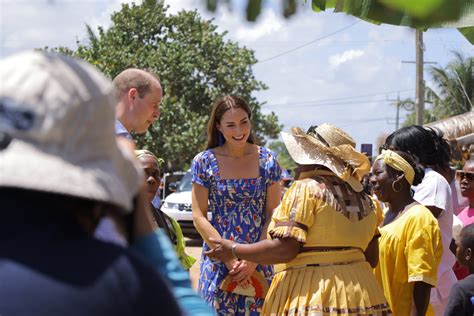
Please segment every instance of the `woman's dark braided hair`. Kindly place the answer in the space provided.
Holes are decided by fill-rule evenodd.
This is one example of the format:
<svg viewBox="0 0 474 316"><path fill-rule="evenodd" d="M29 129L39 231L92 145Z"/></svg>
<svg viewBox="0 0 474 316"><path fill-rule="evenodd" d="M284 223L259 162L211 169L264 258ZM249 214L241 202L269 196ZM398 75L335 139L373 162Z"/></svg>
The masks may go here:
<svg viewBox="0 0 474 316"><path fill-rule="evenodd" d="M415 156L423 167L431 167L436 170L449 168L449 163L451 160L452 154L450 146L446 139L443 138L444 134L439 129L433 128L426 128L416 125L413 125L404 127L394 132L387 137L383 148L407 152Z"/></svg>

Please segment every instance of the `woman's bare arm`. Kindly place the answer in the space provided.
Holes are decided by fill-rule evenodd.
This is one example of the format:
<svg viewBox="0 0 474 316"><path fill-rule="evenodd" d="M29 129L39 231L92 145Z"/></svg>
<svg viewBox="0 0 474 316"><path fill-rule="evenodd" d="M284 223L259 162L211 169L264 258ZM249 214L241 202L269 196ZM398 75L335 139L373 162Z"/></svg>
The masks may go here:
<svg viewBox="0 0 474 316"><path fill-rule="evenodd" d="M238 258L262 264L268 264L285 263L290 261L296 257L300 249L300 244L295 238L278 238L274 239L266 239L253 244L237 244L232 241L220 239L218 240L212 239L212 241L217 247L205 253L209 257L218 259L222 261L227 261L233 258L232 248L235 244L234 252Z"/></svg>
<svg viewBox="0 0 474 316"><path fill-rule="evenodd" d="M364 253L366 260L370 265L373 269L377 266L379 258L378 236L372 239L369 243Z"/></svg>
<svg viewBox="0 0 474 316"><path fill-rule="evenodd" d="M273 210L279 205L281 198L281 187L279 183L274 183L267 188L266 207L266 218L265 223L259 240L263 240L267 238L267 232L269 224L270 224L273 213Z"/></svg>
<svg viewBox="0 0 474 316"><path fill-rule="evenodd" d="M208 200L209 192L207 188L198 184L192 183L192 209L193 221L194 225L201 236L208 245L212 248L216 246L208 239L212 238L219 239L222 238L218 232L207 219L208 205Z"/></svg>
<svg viewBox="0 0 474 316"><path fill-rule="evenodd" d="M415 282L413 290L413 297L417 316L424 316L426 313L429 303L431 287L432 286L424 282L418 281L419 282Z"/></svg>

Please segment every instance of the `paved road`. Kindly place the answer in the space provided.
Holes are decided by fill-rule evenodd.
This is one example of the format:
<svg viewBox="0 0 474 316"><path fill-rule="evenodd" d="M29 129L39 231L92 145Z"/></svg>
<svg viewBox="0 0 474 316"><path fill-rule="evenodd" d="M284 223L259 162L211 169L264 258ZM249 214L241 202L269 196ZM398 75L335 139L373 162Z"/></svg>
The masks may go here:
<svg viewBox="0 0 474 316"><path fill-rule="evenodd" d="M199 266L202 249L202 240L198 239L190 239L186 238L186 253L189 255L193 256L197 260L190 270L190 275L192 283L193 289L197 289L198 280L199 276Z"/></svg>

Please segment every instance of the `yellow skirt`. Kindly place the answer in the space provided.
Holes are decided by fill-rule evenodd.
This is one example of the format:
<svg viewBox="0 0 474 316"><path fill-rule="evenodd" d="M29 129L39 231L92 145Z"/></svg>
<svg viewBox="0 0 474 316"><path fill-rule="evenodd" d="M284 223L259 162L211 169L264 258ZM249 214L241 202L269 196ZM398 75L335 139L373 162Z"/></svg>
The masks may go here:
<svg viewBox="0 0 474 316"><path fill-rule="evenodd" d="M351 263L331 265L290 267L275 274L264 304L261 315L310 315L314 316L345 315L391 315L390 309L382 291L377 282L370 266L365 260Z"/></svg>

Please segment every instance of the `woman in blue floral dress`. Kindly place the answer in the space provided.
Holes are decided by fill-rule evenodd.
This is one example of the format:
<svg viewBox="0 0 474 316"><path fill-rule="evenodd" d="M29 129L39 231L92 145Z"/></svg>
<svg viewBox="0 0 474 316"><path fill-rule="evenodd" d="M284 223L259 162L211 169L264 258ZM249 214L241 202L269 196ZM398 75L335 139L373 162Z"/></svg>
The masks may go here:
<svg viewBox="0 0 474 316"><path fill-rule="evenodd" d="M236 240L240 243L253 243L266 238L266 231L274 208L279 204L281 191L279 183L282 171L273 153L267 149L256 145L251 130L251 114L249 106L242 98L235 96L225 96L217 99L213 106L208 126L207 150L198 154L192 162L193 183L192 204L194 224L204 240L203 252L215 246L208 238ZM273 266L259 265L236 258L224 263L202 255L198 289L201 295L216 311L218 315L259 315L264 299L256 294L258 289L252 289L255 273L259 275L270 284L273 273ZM239 285L241 289L249 289L248 294L236 294L232 287L223 286L230 280ZM208 221L207 214L208 210L212 215L212 219Z"/></svg>

